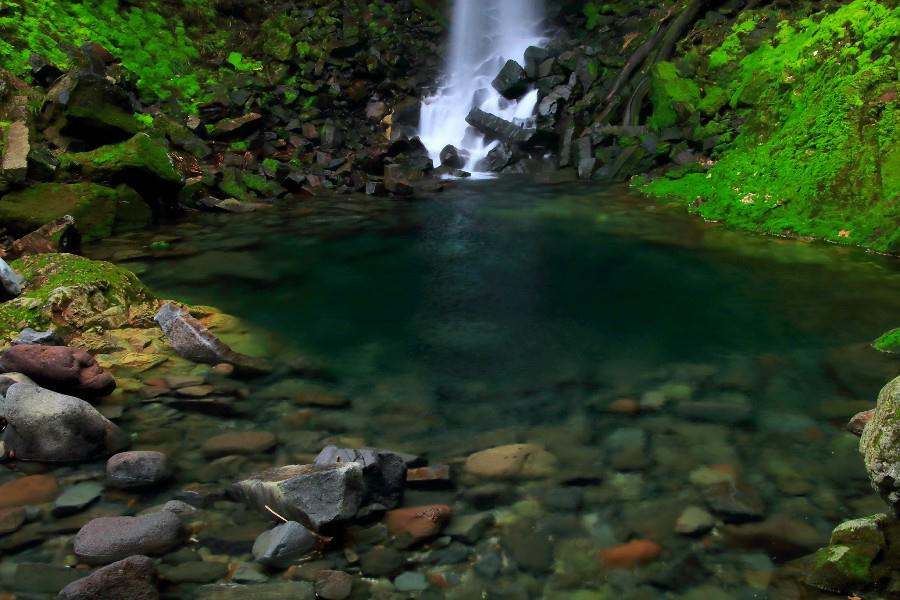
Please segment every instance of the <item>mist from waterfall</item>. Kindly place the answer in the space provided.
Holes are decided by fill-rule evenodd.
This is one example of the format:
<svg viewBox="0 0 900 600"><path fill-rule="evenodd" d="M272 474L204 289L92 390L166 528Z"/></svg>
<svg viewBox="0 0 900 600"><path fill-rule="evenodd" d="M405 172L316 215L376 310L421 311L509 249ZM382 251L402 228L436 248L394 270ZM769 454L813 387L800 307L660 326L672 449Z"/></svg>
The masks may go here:
<svg viewBox="0 0 900 600"><path fill-rule="evenodd" d="M437 167L440 163L440 151L449 144L455 146L462 154L469 153L463 170L477 173L479 164L499 142L486 142L483 135L469 126L466 121L469 112L476 107L510 121L524 122L533 116L538 99L537 90L533 90L518 101L503 98L490 84L508 59L512 59L524 65L524 54L527 47L542 43L541 26L544 14L544 0L456 0L452 19L450 47L443 85L433 97L425 99L422 105L419 136Z"/></svg>

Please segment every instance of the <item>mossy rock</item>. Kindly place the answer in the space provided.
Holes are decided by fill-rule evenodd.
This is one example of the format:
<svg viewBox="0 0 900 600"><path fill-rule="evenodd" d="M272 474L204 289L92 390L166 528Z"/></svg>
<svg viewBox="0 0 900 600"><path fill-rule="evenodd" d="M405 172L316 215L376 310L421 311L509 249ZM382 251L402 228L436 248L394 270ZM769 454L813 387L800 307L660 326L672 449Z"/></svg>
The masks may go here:
<svg viewBox="0 0 900 600"><path fill-rule="evenodd" d="M860 451L864 456L865 465L871 481L882 497L891 507L896 516L900 511L900 377L896 377L881 390L872 420L865 426L860 441Z"/></svg>
<svg viewBox="0 0 900 600"><path fill-rule="evenodd" d="M652 66L650 73L650 93L653 109L649 122L650 127L657 131L674 126L695 111L700 103L700 93L699 86L693 81L680 76L675 65L670 62L660 62Z"/></svg>
<svg viewBox="0 0 900 600"><path fill-rule="evenodd" d="M871 565L874 558L867 552L862 552L851 546L843 545L829 545L816 552L812 571L809 575L807 581L812 586L828 591L838 593L849 593L860 588L874 586Z"/></svg>
<svg viewBox="0 0 900 600"><path fill-rule="evenodd" d="M123 90L102 77L93 73L73 72L66 75L56 82L48 92L45 105L44 117L52 127L65 135L84 139L94 145L122 141L140 131L141 125L134 117L131 97Z"/></svg>
<svg viewBox="0 0 900 600"><path fill-rule="evenodd" d="M138 133L127 141L101 147L89 152L65 154L61 156L60 167L64 172L79 174L94 181L151 183L159 187L178 187L182 182L182 177L175 168L164 143L144 133Z"/></svg>
<svg viewBox="0 0 900 600"><path fill-rule="evenodd" d="M891 354L900 354L900 328L897 328L885 333L873 342L873 347L877 350Z"/></svg>
<svg viewBox="0 0 900 600"><path fill-rule="evenodd" d="M13 234L19 236L25 235L54 220L67 215L74 217L76 226L84 241L98 240L120 232L138 229L150 223L152 219L151 211L142 198L132 189L124 185L113 188L91 183L38 183L20 191L9 193L0 198L0 222Z"/></svg>
<svg viewBox="0 0 900 600"><path fill-rule="evenodd" d="M155 298L136 276L127 270L107 262L93 260L70 254L42 254L24 257L12 262L11 266L24 277L26 282L21 297L0 304L0 339L10 340L25 326L43 330L52 327L74 335L96 327L107 329L129 326L152 326L152 318L157 306Z"/></svg>

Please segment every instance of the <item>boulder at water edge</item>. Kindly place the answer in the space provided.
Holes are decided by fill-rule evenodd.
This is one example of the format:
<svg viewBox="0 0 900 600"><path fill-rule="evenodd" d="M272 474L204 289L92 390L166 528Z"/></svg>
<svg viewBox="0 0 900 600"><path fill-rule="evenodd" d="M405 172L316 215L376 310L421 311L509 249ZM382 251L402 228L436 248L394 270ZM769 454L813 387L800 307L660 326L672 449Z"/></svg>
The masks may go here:
<svg viewBox="0 0 900 600"><path fill-rule="evenodd" d="M297 521L314 530L318 530L354 518L361 505L364 492L363 469L357 462L343 464L323 465L289 465L268 470L251 476L232 485L229 489L229 494L250 506L268 514L267 507L285 518Z"/></svg>
<svg viewBox="0 0 900 600"><path fill-rule="evenodd" d="M252 550L254 558L263 565L275 568L287 568L308 553L317 544L317 536L302 525L294 521L288 521L270 530L265 531L256 538Z"/></svg>
<svg viewBox="0 0 900 600"><path fill-rule="evenodd" d="M0 354L0 371L24 373L40 385L61 393L72 394L81 397L98 397L107 395L115 390L116 382L112 375L97 364L93 356L81 349L62 346L47 346L36 344L18 344Z"/></svg>
<svg viewBox="0 0 900 600"><path fill-rule="evenodd" d="M900 515L900 376L886 385L880 392L875 412L870 421L863 429L859 448L863 455L866 468L873 486L890 506L896 515Z"/></svg>
<svg viewBox="0 0 900 600"><path fill-rule="evenodd" d="M127 447L128 437L121 429L107 419L88 403L80 399L58 393L25 383L16 383L9 388L0 409L7 425L0 438L0 454L26 461L57 462L78 462L107 456Z"/></svg>
<svg viewBox="0 0 900 600"><path fill-rule="evenodd" d="M159 594L156 585L157 572L154 560L145 556L132 556L102 568L68 585L59 594L56 600L158 600Z"/></svg>
<svg viewBox="0 0 900 600"><path fill-rule="evenodd" d="M154 451L133 451L116 454L107 461L106 470L107 483L111 487L123 489L136 489L152 487L161 483L172 477L173 469L168 456L160 452Z"/></svg>
<svg viewBox="0 0 900 600"><path fill-rule="evenodd" d="M178 515L166 510L135 517L105 517L94 519L82 527L74 538L74 551L78 558L88 564L95 565L108 564L135 555L147 555L154 556L163 554L183 543L188 535Z"/></svg>

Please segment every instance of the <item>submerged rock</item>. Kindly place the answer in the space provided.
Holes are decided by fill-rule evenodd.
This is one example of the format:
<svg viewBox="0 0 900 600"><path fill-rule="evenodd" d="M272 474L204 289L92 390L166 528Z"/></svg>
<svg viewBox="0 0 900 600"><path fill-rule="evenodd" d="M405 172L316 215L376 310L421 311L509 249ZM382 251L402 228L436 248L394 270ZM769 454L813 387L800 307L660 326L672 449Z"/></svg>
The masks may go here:
<svg viewBox="0 0 900 600"><path fill-rule="evenodd" d="M159 555L175 548L185 541L188 535L177 515L167 510L136 517L103 517L92 520L79 530L74 540L74 551L80 560L92 565L107 564L135 555Z"/></svg>
<svg viewBox="0 0 900 600"><path fill-rule="evenodd" d="M365 489L362 467L357 463L325 465L290 465L276 468L253 475L232 485L228 493L250 506L268 514L267 507L286 518L295 520L317 531L335 524L348 521L355 517L361 505Z"/></svg>
<svg viewBox="0 0 900 600"><path fill-rule="evenodd" d="M126 489L138 489L152 487L172 478L173 470L169 457L158 451L133 451L120 453L110 457L106 465L106 476L108 485L115 488Z"/></svg>
<svg viewBox="0 0 900 600"><path fill-rule="evenodd" d="M163 331L169 344L177 354L194 362L213 365L224 363L232 364L238 372L249 374L261 374L269 372L271 368L265 361L237 353L213 334L201 323L186 311L170 303L164 303L156 314L154 319Z"/></svg>
<svg viewBox="0 0 900 600"><path fill-rule="evenodd" d="M538 478L553 475L557 469L557 458L542 447L532 444L513 444L483 450L470 455L466 460L464 466L464 472L471 476L486 479L499 479Z"/></svg>
<svg viewBox="0 0 900 600"><path fill-rule="evenodd" d="M293 521L289 521L259 535L253 545L252 552L255 559L264 565L275 568L286 568L296 562L314 548L317 542L317 536L299 523Z"/></svg>
<svg viewBox="0 0 900 600"><path fill-rule="evenodd" d="M84 397L99 397L107 395L116 389L116 381L110 373L98 365L93 356L83 350L64 346L52 346L20 344L12 347L0 354L0 371L23 373L40 385L57 392Z"/></svg>
<svg viewBox="0 0 900 600"><path fill-rule="evenodd" d="M17 383L8 389L2 408L7 424L0 442L1 453L20 460L50 462L78 462L107 456L127 446L129 441L126 434L85 401L24 383Z"/></svg>
<svg viewBox="0 0 900 600"><path fill-rule="evenodd" d="M885 385L880 393L874 415L862 432L859 448L863 455L866 468L873 486L892 509L895 515L900 515L900 376Z"/></svg>
<svg viewBox="0 0 900 600"><path fill-rule="evenodd" d="M386 521L389 532L393 535L404 538L413 543L423 541L437 536L451 516L450 506L442 505L425 506L404 508L389 511L386 516Z"/></svg>

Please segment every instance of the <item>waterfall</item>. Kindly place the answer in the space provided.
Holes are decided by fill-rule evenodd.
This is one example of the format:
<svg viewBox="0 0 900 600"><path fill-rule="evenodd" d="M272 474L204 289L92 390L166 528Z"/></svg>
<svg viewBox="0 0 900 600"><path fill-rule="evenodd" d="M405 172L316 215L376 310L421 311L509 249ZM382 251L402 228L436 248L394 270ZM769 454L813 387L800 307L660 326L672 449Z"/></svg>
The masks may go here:
<svg viewBox="0 0 900 600"><path fill-rule="evenodd" d="M482 134L466 124L467 114L476 107L510 121L523 122L533 116L538 99L537 90L533 90L518 101L506 100L490 84L508 59L512 59L524 65L524 53L529 46L538 45L542 40L540 30L543 13L543 0L456 0L451 28L450 51L444 75L443 85L433 97L425 99L422 105L419 135L436 166L440 164L440 151L449 144L468 154L464 170L478 172L478 164L499 142L486 142Z"/></svg>

